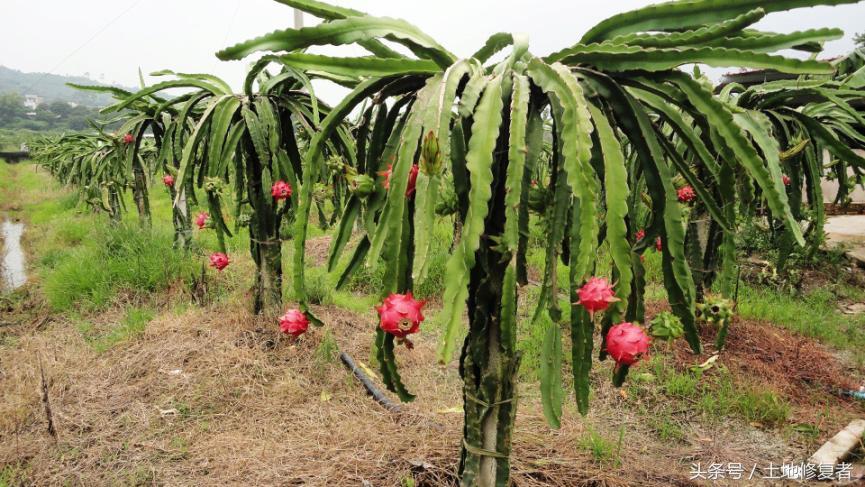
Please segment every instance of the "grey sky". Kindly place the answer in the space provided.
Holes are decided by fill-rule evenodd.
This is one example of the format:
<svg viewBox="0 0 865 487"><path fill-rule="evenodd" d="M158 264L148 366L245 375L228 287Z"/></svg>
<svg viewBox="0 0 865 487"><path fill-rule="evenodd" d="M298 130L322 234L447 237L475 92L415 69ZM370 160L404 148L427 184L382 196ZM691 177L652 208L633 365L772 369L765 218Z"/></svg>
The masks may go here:
<svg viewBox="0 0 865 487"><path fill-rule="evenodd" d="M210 72L225 78L236 86L240 83L247 62L219 62L213 53L222 47L278 29L291 27L292 9L270 0L81 0L70 2L55 0L0 0L0 64L16 69L61 74L88 74L95 79L135 86L139 66L146 73L161 69L191 72ZM400 17L421 28L459 56L471 55L490 34L501 31L529 33L532 53L543 55L573 43L592 25L613 14L656 2L643 0L336 0L337 4L381 16ZM757 26L763 29L783 32L818 27L839 27L845 30L845 39L827 44L827 55L842 54L852 49L852 35L865 29L865 3L832 7L822 7L772 14ZM307 26L315 22L307 15Z"/></svg>

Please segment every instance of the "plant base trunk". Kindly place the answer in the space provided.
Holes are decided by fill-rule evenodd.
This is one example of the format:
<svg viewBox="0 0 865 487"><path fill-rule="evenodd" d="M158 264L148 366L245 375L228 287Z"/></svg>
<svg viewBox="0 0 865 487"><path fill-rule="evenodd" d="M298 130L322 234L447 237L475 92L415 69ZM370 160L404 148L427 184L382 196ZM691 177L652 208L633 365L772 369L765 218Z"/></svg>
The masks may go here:
<svg viewBox="0 0 865 487"><path fill-rule="evenodd" d="M121 221L121 204L120 197L117 191L112 188L109 192L108 200L109 204L109 213L110 221L112 225L119 225Z"/></svg>
<svg viewBox="0 0 865 487"><path fill-rule="evenodd" d="M460 374L463 379L464 417L464 431L460 465L461 486L508 486L512 435L517 406L516 379L520 358L515 346L513 333L503 333L501 325L505 275L511 259L505 257L495 248L493 239L482 238L480 247L476 254L476 263L470 277L468 303L469 331L464 343L460 360ZM506 190L504 184L507 161L500 159L494 168L494 191L489 214L485 222L484 235L500 235L504 231ZM500 145L507 140L506 136L500 139Z"/></svg>
<svg viewBox="0 0 865 487"><path fill-rule="evenodd" d="M134 178L133 181L133 197L138 212L140 225L144 228L149 228L151 225L151 216L149 198L147 188L146 178L143 169L137 163L133 167Z"/></svg>
<svg viewBox="0 0 865 487"><path fill-rule="evenodd" d="M277 238L270 240L251 241L253 257L256 263L256 273L254 291L253 311L257 314L279 314L282 304L282 281L283 277L281 243Z"/></svg>
<svg viewBox="0 0 865 487"><path fill-rule="evenodd" d="M186 196L185 192L182 192L176 205L172 206L172 215L174 230L174 247L185 250L188 249L192 241L192 234L189 202ZM177 192L172 188L170 191L172 202L177 198Z"/></svg>

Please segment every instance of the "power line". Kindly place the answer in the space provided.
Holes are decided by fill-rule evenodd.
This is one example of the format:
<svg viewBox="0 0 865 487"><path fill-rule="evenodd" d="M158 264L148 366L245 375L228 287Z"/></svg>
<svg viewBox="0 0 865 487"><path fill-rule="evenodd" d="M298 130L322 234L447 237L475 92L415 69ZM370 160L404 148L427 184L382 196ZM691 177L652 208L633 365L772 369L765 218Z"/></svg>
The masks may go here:
<svg viewBox="0 0 865 487"><path fill-rule="evenodd" d="M41 81L46 76L54 73L57 69L92 42L120 19L140 4L144 0L136 0L133 4L116 16L101 28L83 43L76 48L53 67L49 71L44 73L38 78L28 87L27 91L31 91L33 87Z"/></svg>
<svg viewBox="0 0 865 487"><path fill-rule="evenodd" d="M144 0L136 0L133 4L122 12L101 28L82 44L65 57L47 73L49 74L53 74L53 72L81 50L92 42L109 28L121 18L141 3Z"/></svg>
<svg viewBox="0 0 865 487"><path fill-rule="evenodd" d="M227 42L236 22L237 16L243 0L238 0L235 7L234 11L231 16L221 45L226 45ZM211 71L213 71L217 63L218 65L218 60L214 59L211 63Z"/></svg>

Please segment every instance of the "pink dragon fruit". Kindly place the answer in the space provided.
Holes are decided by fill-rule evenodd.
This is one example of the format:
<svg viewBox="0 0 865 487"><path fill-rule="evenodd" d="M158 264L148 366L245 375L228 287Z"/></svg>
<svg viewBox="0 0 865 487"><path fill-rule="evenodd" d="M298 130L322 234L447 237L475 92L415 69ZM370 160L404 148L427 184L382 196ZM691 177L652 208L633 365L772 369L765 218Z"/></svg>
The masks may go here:
<svg viewBox="0 0 865 487"><path fill-rule="evenodd" d="M297 309L292 309L287 311L284 315L279 318L279 325L282 332L296 338L305 333L308 329L310 322L303 312Z"/></svg>
<svg viewBox="0 0 865 487"><path fill-rule="evenodd" d="M207 225L207 224L209 217L209 213L205 212L200 212L197 216L195 220L196 225L198 226L199 230L203 230Z"/></svg>
<svg viewBox="0 0 865 487"><path fill-rule="evenodd" d="M135 139L133 135L129 133L127 133L122 137L122 141L125 145L129 145L133 143Z"/></svg>
<svg viewBox="0 0 865 487"><path fill-rule="evenodd" d="M634 236L636 241L642 241L645 237L646 233L644 229L639 229L639 230L635 232Z"/></svg>
<svg viewBox="0 0 865 487"><path fill-rule="evenodd" d="M416 182L419 170L419 166L415 163L411 168L407 187L406 192L406 197L410 197L414 194L416 187ZM380 172L379 175L385 176L384 188L389 189L390 184L390 180L392 172L392 163L386 171Z"/></svg>
<svg viewBox="0 0 865 487"><path fill-rule="evenodd" d="M227 267L230 263L229 257L224 253L220 252L216 252L211 254L209 258L210 262L210 266L221 272L221 271Z"/></svg>
<svg viewBox="0 0 865 487"><path fill-rule="evenodd" d="M688 203L692 201L696 198L696 194L693 188L689 185L681 188L677 190L677 197L679 202L684 203Z"/></svg>
<svg viewBox="0 0 865 487"><path fill-rule="evenodd" d="M579 304L586 308L592 316L596 312L606 310L610 304L620 300L616 298L612 287L608 281L604 278L592 277L578 290Z"/></svg>
<svg viewBox="0 0 865 487"><path fill-rule="evenodd" d="M163 182L166 187L173 187L175 183L175 180L173 176L169 175L165 175L162 179Z"/></svg>
<svg viewBox="0 0 865 487"><path fill-rule="evenodd" d="M410 291L405 294L392 294L385 299L381 306L375 307L380 317L380 326L382 330L401 339L405 339L408 335L418 333L420 324L425 320L421 309L425 305L426 301L414 299Z"/></svg>
<svg viewBox="0 0 865 487"><path fill-rule="evenodd" d="M280 180L272 185L272 189L271 193L273 198L277 200L284 200L289 198L292 194L292 189L289 183L282 180Z"/></svg>
<svg viewBox="0 0 865 487"><path fill-rule="evenodd" d="M649 353L650 338L641 327L629 322L624 322L611 327L606 337L606 348L608 353L615 361L619 365L632 365L636 363Z"/></svg>

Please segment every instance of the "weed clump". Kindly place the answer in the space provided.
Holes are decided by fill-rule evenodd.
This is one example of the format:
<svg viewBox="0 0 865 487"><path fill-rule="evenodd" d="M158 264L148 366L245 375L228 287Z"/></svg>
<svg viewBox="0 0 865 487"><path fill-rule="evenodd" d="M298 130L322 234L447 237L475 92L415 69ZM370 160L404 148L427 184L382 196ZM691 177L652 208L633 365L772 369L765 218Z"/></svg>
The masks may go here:
<svg viewBox="0 0 865 487"><path fill-rule="evenodd" d="M64 255L54 255L44 264L50 264L43 277L45 295L51 307L58 311L76 307L94 310L102 309L121 292L143 295L166 289L174 282L195 272L196 261L182 251L173 248L173 238L170 232L155 229L150 231L131 226L122 225L95 230L87 243L74 248Z"/></svg>

